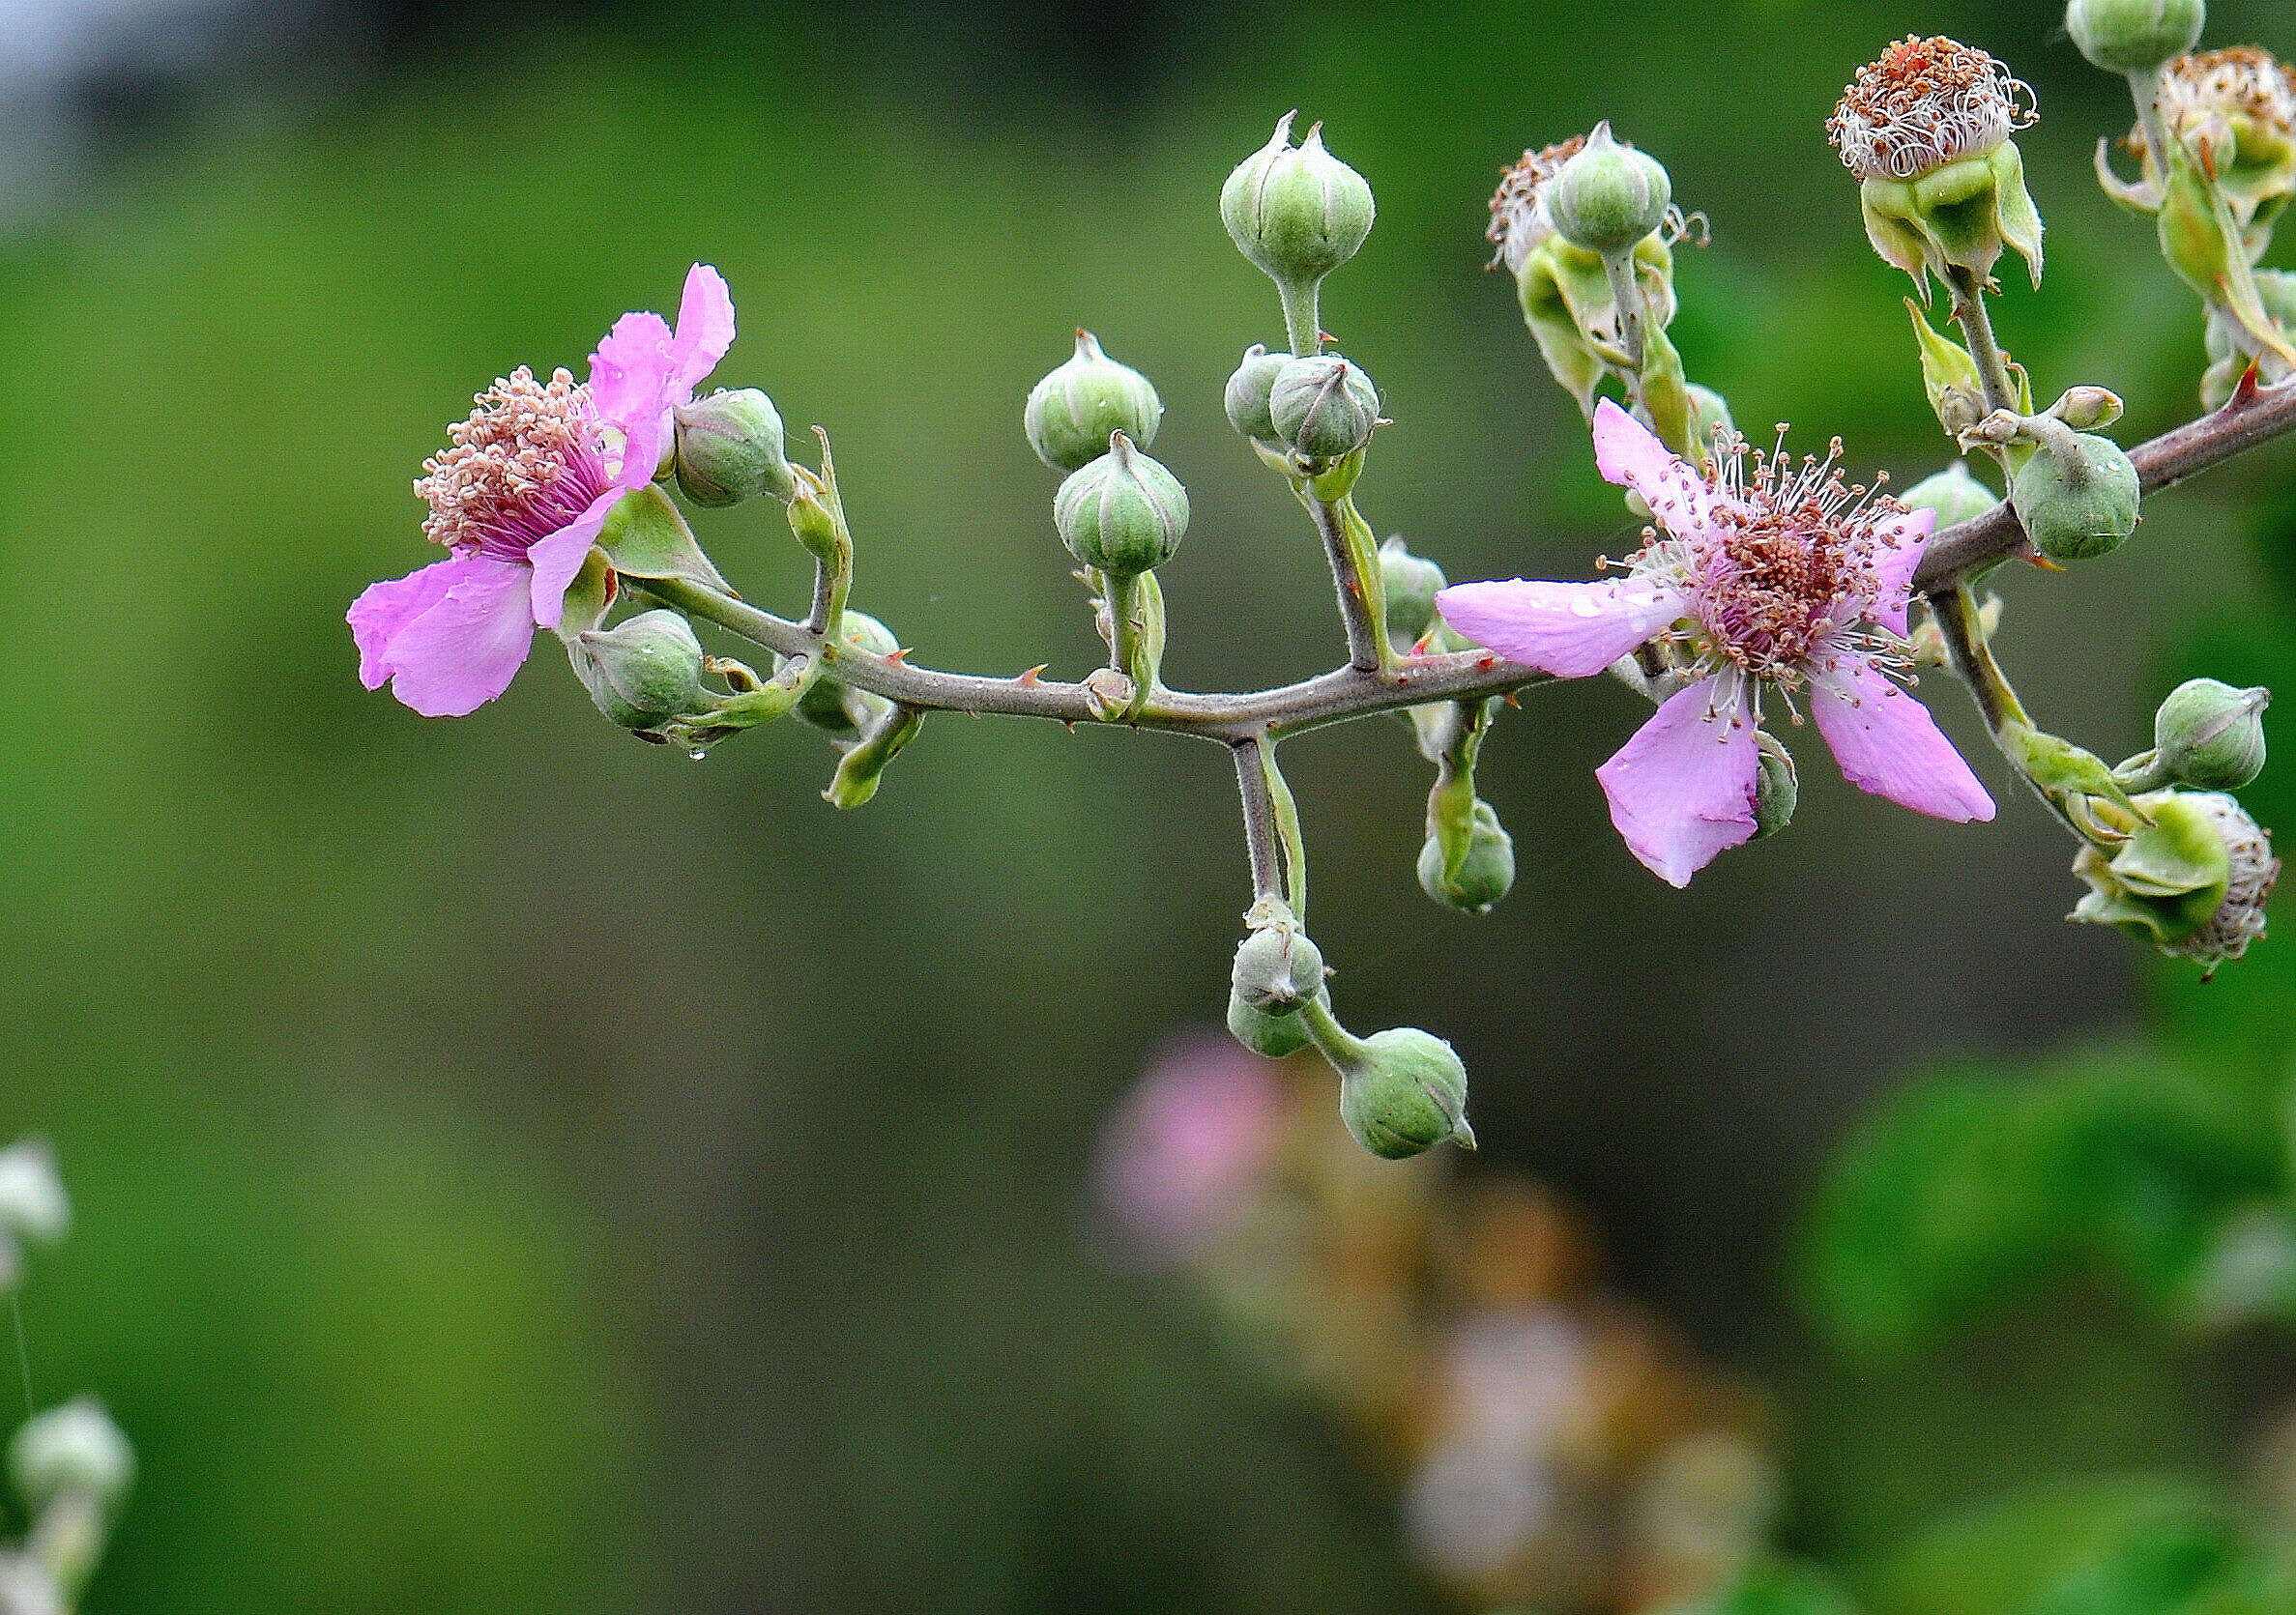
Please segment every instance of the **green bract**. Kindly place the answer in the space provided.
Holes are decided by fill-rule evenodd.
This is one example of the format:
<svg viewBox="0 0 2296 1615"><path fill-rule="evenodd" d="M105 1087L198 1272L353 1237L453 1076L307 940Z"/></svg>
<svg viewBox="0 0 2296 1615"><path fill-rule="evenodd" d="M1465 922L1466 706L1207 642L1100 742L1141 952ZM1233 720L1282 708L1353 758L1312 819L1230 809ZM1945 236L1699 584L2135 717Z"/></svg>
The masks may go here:
<svg viewBox="0 0 2296 1615"><path fill-rule="evenodd" d="M1243 255L1280 284L1309 287L1352 257L1367 237L1376 214L1371 187L1356 171L1324 150L1319 123L1296 149L1289 144L1293 112L1280 120L1268 144L1237 166L1223 187L1219 208L1228 232Z"/></svg>
<svg viewBox="0 0 2296 1615"><path fill-rule="evenodd" d="M786 503L796 495L795 476L786 457L783 420L769 395L755 389L717 391L675 411L677 480L682 491L700 505L726 506L767 494Z"/></svg>
<svg viewBox="0 0 2296 1615"><path fill-rule="evenodd" d="M1117 576L1135 576L1162 564L1175 552L1186 530L1190 510L1183 487L1172 474L1156 461L1138 450L1122 433L1113 434L1108 453L1069 475L1055 497L1055 518L1064 543L1081 563Z"/></svg>
<svg viewBox="0 0 2296 1615"><path fill-rule="evenodd" d="M2042 554L2061 562L2094 558L2113 551L2135 532L2139 516L2140 484L2136 469L2117 445L2101 436L2067 433L2063 438L2044 440L2015 477L2012 502L2030 540Z"/></svg>
<svg viewBox="0 0 2296 1615"><path fill-rule="evenodd" d="M1606 371L1605 333L1615 332L1618 321L1612 285L1600 256L1550 233L1532 247L1516 273L1519 303L1531 334L1552 376L1586 410L1591 411L1594 394ZM1634 249L1635 268L1653 328L1671 324L1676 311L1671 250L1661 235L1645 237Z"/></svg>
<svg viewBox="0 0 2296 1615"><path fill-rule="evenodd" d="M1107 357L1090 332L1077 331L1073 357L1044 376L1029 393L1023 421L1030 444L1046 465L1056 471L1074 472L1106 452L1112 433L1120 432L1143 449L1152 444L1163 409L1153 386L1144 374Z"/></svg>
<svg viewBox="0 0 2296 1615"><path fill-rule="evenodd" d="M1602 255L1625 254L1663 226L1671 203L1671 180L1664 166L1644 153L1615 140L1607 122L1598 125L1583 149L1564 163L1550 184L1545 198L1549 216L1559 234L1572 245Z"/></svg>
<svg viewBox="0 0 2296 1615"><path fill-rule="evenodd" d="M2083 56L2100 69L2124 74L2149 72L2193 49L2205 23L2205 0L2070 0L2065 12L2065 28Z"/></svg>
<svg viewBox="0 0 2296 1615"><path fill-rule="evenodd" d="M2159 792L2136 797L2136 805L2151 819L2108 856L2095 846L2082 849L2073 869L2090 887L2072 918L2113 926L2170 954L2194 959L2213 968L2225 959L2238 958L2265 930L2264 908L2280 869L2267 836L2230 796L2212 793Z"/></svg>

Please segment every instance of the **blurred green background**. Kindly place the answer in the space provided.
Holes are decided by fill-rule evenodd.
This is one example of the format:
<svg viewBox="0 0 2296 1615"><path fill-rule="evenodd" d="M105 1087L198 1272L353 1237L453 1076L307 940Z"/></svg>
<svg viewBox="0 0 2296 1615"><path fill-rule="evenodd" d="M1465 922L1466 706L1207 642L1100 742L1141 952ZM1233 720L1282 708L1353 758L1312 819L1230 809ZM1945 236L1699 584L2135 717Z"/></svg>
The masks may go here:
<svg viewBox="0 0 2296 1615"><path fill-rule="evenodd" d="M1221 418L1218 389L1244 345L1281 332L1270 292L1220 231L1217 184L1296 104L1377 187L1380 228L1325 293L1324 319L1398 418L1360 492L1370 516L1461 576L1574 574L1632 533L1486 257L1484 202L1500 164L1604 116L1665 159L1715 240L1682 258L1679 346L1752 431L1776 418L1909 480L1944 463L1912 363L1900 277L1870 255L1821 122L1847 75L1896 35L1945 31L1997 52L2036 87L2046 119L2021 143L2051 238L2045 292L2011 285L1996 318L2046 393L2086 380L2125 395L2130 442L2194 413L2197 312L2086 172L2094 137L2127 125L2126 90L2078 61L2049 4L1777 0L1570 7L1426 0L1347 7L421 6L316 23L91 96L94 146L19 204L0 240L0 542L19 592L0 647L0 1127L54 1139L80 1220L23 1298L36 1394L102 1393L138 1446L143 1481L89 1604L97 1612L738 1610L1390 1611L1437 1607L1325 1427L1238 1370L1186 1296L1096 1260L1078 1203L1094 1125L1165 1030L1218 1019L1244 880L1225 758L1161 738L937 720L860 814L820 802L832 756L808 732L763 731L694 764L610 730L544 646L508 699L462 722L426 722L358 685L341 609L363 585L426 560L408 481L491 375L581 361L621 310L672 304L688 262L724 269L742 331L719 375L831 429L861 548L857 597L935 666L1081 675L1097 649L1017 420L1023 393L1084 324L1154 378L1170 410L1156 450L1190 485L1196 525L1168 572L1175 684L1245 689L1331 665L1338 647L1318 546ZM1360 724L1288 748L1317 861L1318 929L1351 1024L1427 1024L1468 1056L1484 1156L1554 1182L1590 1209L1618 1283L1783 1398L1795 1546L1851 1569L1938 1511L2051 1473L2225 1468L2238 1431L2296 1385L2285 1343L2200 1344L2089 1288L1922 1356L1843 1357L1807 1330L1783 1276L1791 1231L1835 1140L1915 1066L2109 1043L2146 1072L2169 1037L2203 1070L2278 1081L2296 967L2273 942L2206 990L2165 984L2121 937L2060 923L2076 893L2062 835L2006 783L1954 688L1931 693L2004 805L1997 823L1956 829L1886 808L1809 766L1797 824L1671 892L1611 836L1590 772L1636 716L1610 685L1529 695L1483 754L1524 874L1487 921L1437 911L1413 882L1425 778L1400 726ZM2156 504L2127 551L2064 576L2013 576L2003 649L2044 720L2114 757L2142 747L2152 703L2182 676L2286 679L2296 454L2277 448ZM808 576L778 523L745 509L705 518L701 535L746 594L793 606ZM2282 4L2217 0L2210 38L2296 49ZM2296 822L2284 762L2251 800L2264 822Z"/></svg>

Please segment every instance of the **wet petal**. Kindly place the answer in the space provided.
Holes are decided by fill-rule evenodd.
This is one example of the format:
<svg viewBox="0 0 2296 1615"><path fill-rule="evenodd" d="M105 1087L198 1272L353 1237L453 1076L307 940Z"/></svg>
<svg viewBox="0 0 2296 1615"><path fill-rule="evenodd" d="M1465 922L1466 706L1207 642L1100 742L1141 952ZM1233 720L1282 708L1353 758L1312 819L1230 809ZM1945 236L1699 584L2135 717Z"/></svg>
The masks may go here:
<svg viewBox="0 0 2296 1615"><path fill-rule="evenodd" d="M570 524L530 546L526 558L533 571L530 589L534 621L541 627L556 628L562 619L565 593L583 564L613 505L628 491L619 486L600 496Z"/></svg>
<svg viewBox="0 0 2296 1615"><path fill-rule="evenodd" d="M625 440L617 484L625 488L650 482L668 443L673 336L668 323L655 313L637 312L623 315L590 360L594 405L602 420L620 431Z"/></svg>
<svg viewBox="0 0 2296 1615"><path fill-rule="evenodd" d="M696 385L708 376L726 354L735 336L735 311L725 280L712 266L698 264L691 267L684 286L675 334L669 346L671 404L690 402Z"/></svg>
<svg viewBox="0 0 2296 1615"><path fill-rule="evenodd" d="M377 662L398 700L424 716L461 716L502 694L527 655L534 630L529 591L530 569L524 564L473 555L429 568L447 586L425 609L404 621L377 650Z"/></svg>
<svg viewBox="0 0 2296 1615"><path fill-rule="evenodd" d="M1810 700L1816 724L1850 783L1920 813L1951 822L1991 821L1995 811L1993 801L1924 706L1863 659L1847 659L1813 676Z"/></svg>
<svg viewBox="0 0 2296 1615"><path fill-rule="evenodd" d="M1936 511L1928 508L1908 511L1877 525L1876 534L1883 548L1875 561L1877 591L1873 613L1874 620L1899 636L1906 634L1910 583L1935 529Z"/></svg>
<svg viewBox="0 0 2296 1615"><path fill-rule="evenodd" d="M1662 528L1683 536L1708 522L1713 501L1711 491L1697 471L1667 449L1657 437L1613 400L1605 399L1595 408L1593 439L1599 472L1612 484L1632 488L1650 508Z"/></svg>
<svg viewBox="0 0 2296 1615"><path fill-rule="evenodd" d="M1674 694L1596 774L1609 799L1612 821L1637 860L1677 888L1721 851L1748 841L1755 834L1754 801L1758 772L1758 751L1753 725L1742 718L1736 690L1711 678Z"/></svg>
<svg viewBox="0 0 2296 1615"><path fill-rule="evenodd" d="M1520 580L1468 583L1445 589L1438 594L1439 609L1452 628L1519 664L1565 678L1592 677L1652 637L1685 612L1679 591L1648 579L1627 578L1588 584Z"/></svg>

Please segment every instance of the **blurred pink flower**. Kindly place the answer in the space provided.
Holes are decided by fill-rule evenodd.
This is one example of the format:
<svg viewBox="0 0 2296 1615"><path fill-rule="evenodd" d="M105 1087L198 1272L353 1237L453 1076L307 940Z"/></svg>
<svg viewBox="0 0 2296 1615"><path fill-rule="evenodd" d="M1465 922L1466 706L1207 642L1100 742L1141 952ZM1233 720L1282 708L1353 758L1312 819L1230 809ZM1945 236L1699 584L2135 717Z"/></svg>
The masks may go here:
<svg viewBox="0 0 2296 1615"><path fill-rule="evenodd" d="M1637 859L1678 888L1719 852L1752 838L1759 761L1756 735L1765 685L1787 702L1805 691L1816 725L1849 782L1929 816L1958 822L1991 819L1993 802L1925 709L1889 677L1904 668L1910 584L1935 518L1842 483L1838 440L1824 461L1725 445L1703 473L1683 462L1616 404L1605 399L1593 420L1597 464L1607 480L1635 489L1657 519L1623 578L1592 583L1497 581L1456 585L1438 597L1452 627L1516 662L1566 678L1594 676L1654 637L1671 633L1690 645L1696 673L1598 772L1614 824Z"/></svg>
<svg viewBox="0 0 2296 1615"><path fill-rule="evenodd" d="M1223 1040L1193 1038L1163 1052L1103 1123L1091 1171L1094 1198L1134 1254L1159 1264L1182 1260L1202 1249L1241 1212L1275 1142L1285 1106L1283 1083L1269 1064Z"/></svg>
<svg viewBox="0 0 2296 1615"><path fill-rule="evenodd" d="M656 313L625 313L591 357L591 382L578 385L564 368L542 384L523 365L479 395L473 416L450 429L451 447L428 462L416 489L430 506L423 532L451 552L450 559L365 590L346 614L361 656L361 680L371 690L390 680L399 701L425 716L461 716L502 694L528 654L535 627L557 627L566 596L617 500L653 479L672 437L672 415L723 357L734 336L734 311L725 283L713 267L696 264L687 276L676 331Z"/></svg>

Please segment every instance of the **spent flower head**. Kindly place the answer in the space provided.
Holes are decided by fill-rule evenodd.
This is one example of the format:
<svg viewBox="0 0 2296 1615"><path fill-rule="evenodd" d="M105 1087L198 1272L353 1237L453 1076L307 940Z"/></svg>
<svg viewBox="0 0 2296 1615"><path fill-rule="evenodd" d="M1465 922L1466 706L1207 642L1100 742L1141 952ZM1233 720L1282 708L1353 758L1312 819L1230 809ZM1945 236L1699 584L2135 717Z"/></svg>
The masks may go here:
<svg viewBox="0 0 2296 1615"><path fill-rule="evenodd" d="M1838 441L1824 459L1751 449L1742 440L1723 443L1701 470L1688 466L1615 404L1605 399L1593 424L1598 465L1607 479L1635 489L1658 519L1620 579L1586 584L1513 580L1452 586L1438 600L1452 627L1515 661L1564 678L1591 677L1658 636L1678 647L1690 678L1597 773L1622 839L1644 865L1678 887L1716 854L1756 835L1764 692L1774 694L1791 712L1803 698L1846 777L1861 788L1931 816L1958 822L1992 817L1993 802L1923 707L1892 679L1908 665L1904 637L1911 577L1935 525L1933 511L1913 511L1840 476Z"/></svg>
<svg viewBox="0 0 2296 1615"><path fill-rule="evenodd" d="M2284 64L2258 47L2239 46L2181 57L2169 63L2160 77L2159 104L2165 131L2196 157L2224 195L2244 232L2270 226L2296 192L2296 66ZM2130 143L2156 170L2167 167L2149 148L2141 125L2130 135ZM2252 241L2252 256L2261 256L2264 241Z"/></svg>
<svg viewBox="0 0 2296 1615"><path fill-rule="evenodd" d="M1510 273L1519 274L1533 249L1555 231L1546 204L1546 188L1566 162L1586 146L1586 136L1575 135L1535 152L1526 149L1520 161L1503 170L1500 183L1490 201L1491 220L1485 234L1497 249L1493 267L1503 263Z"/></svg>

